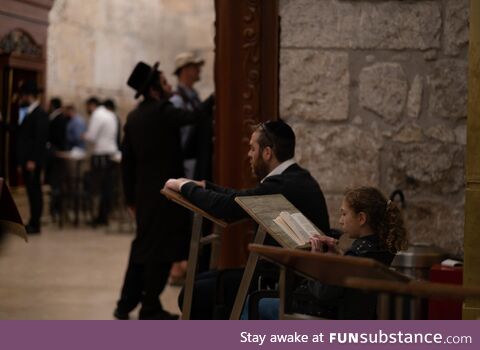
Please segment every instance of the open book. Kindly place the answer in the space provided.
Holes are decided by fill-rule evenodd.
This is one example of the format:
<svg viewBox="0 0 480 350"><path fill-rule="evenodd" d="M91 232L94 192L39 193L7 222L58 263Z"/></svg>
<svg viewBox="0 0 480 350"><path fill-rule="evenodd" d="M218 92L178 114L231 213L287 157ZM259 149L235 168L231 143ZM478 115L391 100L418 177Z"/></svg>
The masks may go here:
<svg viewBox="0 0 480 350"><path fill-rule="evenodd" d="M320 231L300 212L290 213L286 211L281 211L279 216L274 219L274 222L297 244L298 248L306 248L310 246L309 242L310 238L317 234L320 235L324 235L324 233Z"/></svg>

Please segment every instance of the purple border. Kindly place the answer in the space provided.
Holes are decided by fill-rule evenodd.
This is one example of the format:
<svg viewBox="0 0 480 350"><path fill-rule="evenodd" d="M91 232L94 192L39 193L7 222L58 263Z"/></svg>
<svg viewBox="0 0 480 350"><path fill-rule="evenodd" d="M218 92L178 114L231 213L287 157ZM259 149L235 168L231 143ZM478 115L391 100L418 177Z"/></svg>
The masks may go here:
<svg viewBox="0 0 480 350"><path fill-rule="evenodd" d="M183 349L220 349L224 350L253 349L386 349L394 350L399 349L480 349L480 321L0 321L1 348L10 350L21 349L77 350L93 349L138 350ZM471 338L471 344L393 344L389 343L379 344L348 344L330 343L327 338L330 332L346 332L379 334L380 330L384 333L439 333L443 336L467 336ZM307 343L271 343L267 340L273 334L293 334L296 333L309 335ZM241 332L268 335L262 346L257 343L241 343ZM312 343L310 336L320 333L324 334L325 343Z"/></svg>

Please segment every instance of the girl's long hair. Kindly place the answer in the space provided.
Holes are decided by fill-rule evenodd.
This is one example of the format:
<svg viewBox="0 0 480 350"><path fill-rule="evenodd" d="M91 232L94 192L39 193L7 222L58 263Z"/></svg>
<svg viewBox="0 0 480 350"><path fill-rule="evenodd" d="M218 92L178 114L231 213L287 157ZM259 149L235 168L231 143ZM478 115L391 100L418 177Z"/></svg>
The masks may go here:
<svg viewBox="0 0 480 350"><path fill-rule="evenodd" d="M401 212L396 204L386 199L384 195L377 189L373 187L359 187L354 189L350 189L345 192L345 199L352 210L356 213L364 212L367 217L367 224L371 227L375 234L379 234L380 242L383 248L394 254L400 250L407 249L408 245L407 234Z"/></svg>

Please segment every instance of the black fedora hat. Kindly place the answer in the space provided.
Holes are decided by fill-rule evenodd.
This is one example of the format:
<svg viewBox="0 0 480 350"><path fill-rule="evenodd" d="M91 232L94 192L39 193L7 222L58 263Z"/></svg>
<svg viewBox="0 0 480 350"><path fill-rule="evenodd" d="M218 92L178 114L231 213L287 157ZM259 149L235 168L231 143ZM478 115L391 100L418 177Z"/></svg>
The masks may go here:
<svg viewBox="0 0 480 350"><path fill-rule="evenodd" d="M20 82L18 86L18 93L21 95L37 95L42 92L43 92L43 89L39 88L36 81L31 79L24 81L20 81Z"/></svg>
<svg viewBox="0 0 480 350"><path fill-rule="evenodd" d="M145 90L149 85L155 76L155 74L159 72L158 70L159 62L156 62L152 67L147 64L143 62L139 62L135 67L129 78L128 77L127 85L136 90L135 98L138 98Z"/></svg>

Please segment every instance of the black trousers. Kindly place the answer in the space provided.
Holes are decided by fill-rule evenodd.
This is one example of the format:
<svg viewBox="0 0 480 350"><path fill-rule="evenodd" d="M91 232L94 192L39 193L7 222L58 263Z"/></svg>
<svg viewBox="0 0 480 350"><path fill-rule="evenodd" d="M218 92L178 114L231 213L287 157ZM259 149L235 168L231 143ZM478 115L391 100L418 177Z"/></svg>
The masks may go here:
<svg viewBox="0 0 480 350"><path fill-rule="evenodd" d="M244 269L229 269L227 270L211 270L198 274L195 280L190 319L197 320L220 319L228 319L230 315L243 274ZM181 310L183 306L184 289L181 290L178 301Z"/></svg>
<svg viewBox="0 0 480 350"><path fill-rule="evenodd" d="M95 190L94 192L100 194L100 201L96 220L100 222L108 222L108 217L111 210L114 184L114 180L113 163L110 158L110 155L94 155L91 159L93 181Z"/></svg>
<svg viewBox="0 0 480 350"><path fill-rule="evenodd" d="M41 177L42 167L37 165L33 171L28 171L25 166L22 167L22 171L28 198L30 209L30 218L29 225L35 228L40 228L40 221L43 209L43 196L41 186Z"/></svg>
<svg viewBox="0 0 480 350"><path fill-rule="evenodd" d="M117 308L120 313L126 314L133 310L140 302L142 304L139 316L139 318L148 318L163 310L159 297L167 283L172 263L168 262L148 261L144 263L139 263L133 262L130 254L130 258L125 276L120 298L117 304Z"/></svg>

